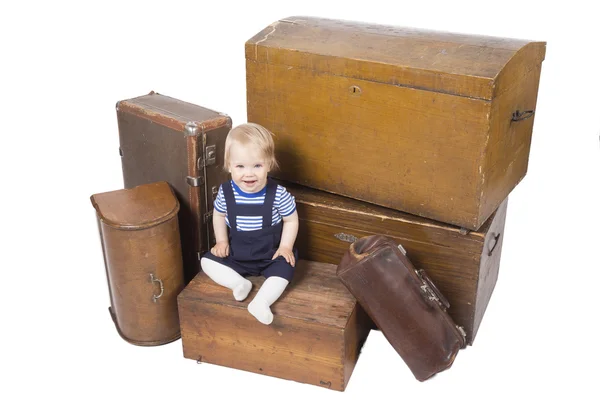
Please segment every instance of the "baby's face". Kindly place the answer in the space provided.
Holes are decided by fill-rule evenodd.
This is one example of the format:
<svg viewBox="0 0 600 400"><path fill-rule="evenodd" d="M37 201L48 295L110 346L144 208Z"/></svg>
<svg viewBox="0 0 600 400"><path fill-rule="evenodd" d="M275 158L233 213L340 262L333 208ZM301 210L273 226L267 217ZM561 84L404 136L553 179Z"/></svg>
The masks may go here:
<svg viewBox="0 0 600 400"><path fill-rule="evenodd" d="M255 193L260 191L266 186L269 169L263 153L257 146L250 144L245 145L235 142L230 146L230 158L229 171L235 184L243 191L247 193Z"/></svg>

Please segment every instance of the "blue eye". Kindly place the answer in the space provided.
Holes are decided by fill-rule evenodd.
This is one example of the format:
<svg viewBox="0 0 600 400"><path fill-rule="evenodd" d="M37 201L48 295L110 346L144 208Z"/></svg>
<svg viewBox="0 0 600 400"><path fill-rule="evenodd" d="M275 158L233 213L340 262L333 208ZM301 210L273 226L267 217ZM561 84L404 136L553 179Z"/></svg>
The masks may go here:
<svg viewBox="0 0 600 400"><path fill-rule="evenodd" d="M236 168L243 168L243 165L236 165Z"/></svg>
<svg viewBox="0 0 600 400"><path fill-rule="evenodd" d="M255 168L262 168L262 164L257 164L256 163Z"/></svg>

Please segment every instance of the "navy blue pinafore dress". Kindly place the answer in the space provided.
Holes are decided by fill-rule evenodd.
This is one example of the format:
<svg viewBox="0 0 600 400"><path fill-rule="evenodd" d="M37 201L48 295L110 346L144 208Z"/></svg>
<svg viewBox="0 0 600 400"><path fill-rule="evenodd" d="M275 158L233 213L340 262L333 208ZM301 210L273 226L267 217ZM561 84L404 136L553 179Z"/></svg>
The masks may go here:
<svg viewBox="0 0 600 400"><path fill-rule="evenodd" d="M295 270L282 256L272 259L280 244L283 226L283 221L272 226L272 210L277 190L277 184L268 178L266 189L266 193L263 205L236 204L232 187L228 182L222 186L227 208L227 215L229 223L229 255L223 258L215 256L209 251L203 256L231 268L242 276L255 276L262 275L266 277L277 276L291 281ZM262 228L254 231L237 231L237 219L238 215L247 216L262 216ZM298 260L298 253L295 247L293 251L295 259Z"/></svg>

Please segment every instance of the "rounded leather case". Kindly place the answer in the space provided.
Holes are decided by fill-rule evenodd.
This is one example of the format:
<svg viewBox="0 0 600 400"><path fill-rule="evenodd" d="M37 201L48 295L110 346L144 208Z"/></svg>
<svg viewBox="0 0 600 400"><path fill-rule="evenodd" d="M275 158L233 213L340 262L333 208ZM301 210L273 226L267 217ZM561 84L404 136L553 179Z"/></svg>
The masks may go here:
<svg viewBox="0 0 600 400"><path fill-rule="evenodd" d="M123 339L135 345L150 346L168 343L181 337L177 307L177 296L184 287L182 256L177 215L179 210L179 203L168 183L164 182L157 182L132 188L91 195L91 202L96 210L107 276L111 305L109 309L118 332Z"/></svg>

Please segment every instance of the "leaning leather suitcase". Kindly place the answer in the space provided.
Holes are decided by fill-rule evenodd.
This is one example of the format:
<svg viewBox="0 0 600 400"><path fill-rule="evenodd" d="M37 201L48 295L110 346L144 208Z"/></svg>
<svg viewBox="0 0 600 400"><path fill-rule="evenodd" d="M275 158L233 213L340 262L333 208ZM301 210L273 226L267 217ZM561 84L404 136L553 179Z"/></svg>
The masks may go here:
<svg viewBox="0 0 600 400"><path fill-rule="evenodd" d="M124 184L125 188L160 181L166 181L172 186L181 205L179 216L185 282L189 282L199 270L199 255L208 250L214 241L211 219L214 197L217 193L219 185L227 179L227 173L222 169L224 142L232 124L231 119L225 114L152 92L147 95L117 102L117 107L120 147Z"/></svg>
<svg viewBox="0 0 600 400"><path fill-rule="evenodd" d="M281 166L274 177L474 230L482 225L526 174L542 63L545 55L545 43L471 35L466 35L307 17L290 17L273 23L246 42L248 121L262 124L275 134L277 156Z"/></svg>
<svg viewBox="0 0 600 400"><path fill-rule="evenodd" d="M164 344L180 338L180 330L177 309L177 296L184 287L182 261L177 215L179 208L179 204L172 190L166 182L159 182L136 187L91 195L91 202L96 210L108 282L111 307L109 309L117 330L121 337L132 344L148 346Z"/></svg>
<svg viewBox="0 0 600 400"><path fill-rule="evenodd" d="M459 350L466 345L464 331L456 325L446 311L449 306L448 302L422 270L417 271L405 254L403 248L387 237L378 235L362 238L352 244L339 265L337 271L337 275L406 363L418 380L423 381L451 366Z"/></svg>
<svg viewBox="0 0 600 400"><path fill-rule="evenodd" d="M454 226L336 195L289 183L282 183L295 197L299 219L299 234L296 243L301 258L318 262L338 264L352 242L364 236L385 235L402 244L409 254L412 262L415 266L426 271L449 300L452 305L449 312L453 319L466 330L468 344L473 343L494 290L499 272L502 251L508 199L504 201L496 211L477 231L468 231Z"/></svg>

